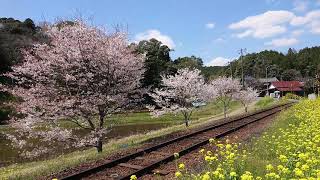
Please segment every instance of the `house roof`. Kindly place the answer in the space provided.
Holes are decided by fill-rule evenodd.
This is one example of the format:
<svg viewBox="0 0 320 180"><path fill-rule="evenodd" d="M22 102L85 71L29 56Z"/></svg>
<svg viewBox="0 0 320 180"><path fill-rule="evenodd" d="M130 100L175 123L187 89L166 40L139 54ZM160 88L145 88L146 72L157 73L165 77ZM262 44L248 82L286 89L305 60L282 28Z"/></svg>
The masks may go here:
<svg viewBox="0 0 320 180"><path fill-rule="evenodd" d="M276 82L273 82L270 84L280 91L302 91L302 87L305 85L301 82L297 81L280 81Z"/></svg>
<svg viewBox="0 0 320 180"><path fill-rule="evenodd" d="M292 88L277 88L277 90L282 91L303 91L303 89L299 87L294 87Z"/></svg>

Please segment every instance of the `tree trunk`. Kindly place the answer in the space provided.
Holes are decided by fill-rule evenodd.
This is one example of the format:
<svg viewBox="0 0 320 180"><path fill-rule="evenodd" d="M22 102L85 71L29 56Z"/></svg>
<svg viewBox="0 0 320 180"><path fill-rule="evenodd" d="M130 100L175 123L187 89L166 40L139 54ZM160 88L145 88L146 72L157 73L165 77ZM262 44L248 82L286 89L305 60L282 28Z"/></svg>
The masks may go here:
<svg viewBox="0 0 320 180"><path fill-rule="evenodd" d="M98 140L96 148L97 148L98 153L101 153L102 151L102 146L103 146L102 142L102 138L100 137Z"/></svg>
<svg viewBox="0 0 320 180"><path fill-rule="evenodd" d="M185 122L186 127L190 126L189 125L189 121L188 123L189 118L188 117L188 113L187 112L183 112L183 114Z"/></svg>
<svg viewBox="0 0 320 180"><path fill-rule="evenodd" d="M246 105L245 107L245 111L247 114L248 110L248 107Z"/></svg>
<svg viewBox="0 0 320 180"><path fill-rule="evenodd" d="M227 111L226 105L225 104L223 109L224 115L225 120L227 116L226 110Z"/></svg>
<svg viewBox="0 0 320 180"><path fill-rule="evenodd" d="M104 109L101 107L99 107L99 123L98 132L99 132L98 136L97 147L96 145L98 153L101 153L102 152L103 140L102 133L101 135L99 131L103 129L104 127L104 119L106 114L105 113Z"/></svg>
<svg viewBox="0 0 320 180"><path fill-rule="evenodd" d="M188 119L186 119L185 122L186 127L188 127L189 126L188 121Z"/></svg>

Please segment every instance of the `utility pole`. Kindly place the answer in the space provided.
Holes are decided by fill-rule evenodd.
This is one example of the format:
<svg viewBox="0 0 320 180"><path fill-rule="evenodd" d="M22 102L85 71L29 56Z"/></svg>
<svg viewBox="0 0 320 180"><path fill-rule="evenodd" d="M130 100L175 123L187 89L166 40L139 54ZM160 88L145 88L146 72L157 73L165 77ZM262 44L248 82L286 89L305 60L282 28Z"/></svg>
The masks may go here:
<svg viewBox="0 0 320 180"><path fill-rule="evenodd" d="M233 73L232 66L232 62L230 60L229 65L230 65L231 77L233 80Z"/></svg>
<svg viewBox="0 0 320 180"><path fill-rule="evenodd" d="M244 77L244 72L243 59L243 55L246 51L246 48L242 49L241 47L240 52L240 54L241 68L242 69L241 74L242 86L244 90L245 87L244 80L245 82Z"/></svg>
<svg viewBox="0 0 320 180"><path fill-rule="evenodd" d="M267 82L266 83L266 96L269 96L269 90L268 92L269 87L269 83ZM272 66L266 66L266 77L265 77L267 81L268 78L268 68Z"/></svg>

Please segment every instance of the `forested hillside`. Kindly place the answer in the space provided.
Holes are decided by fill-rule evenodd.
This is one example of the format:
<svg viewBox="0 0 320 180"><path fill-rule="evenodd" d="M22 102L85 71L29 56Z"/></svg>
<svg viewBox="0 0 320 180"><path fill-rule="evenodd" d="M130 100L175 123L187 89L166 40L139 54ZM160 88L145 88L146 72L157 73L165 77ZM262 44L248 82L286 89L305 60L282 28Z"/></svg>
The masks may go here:
<svg viewBox="0 0 320 180"><path fill-rule="evenodd" d="M244 74L247 77L261 78L268 77L272 77L276 76L280 79L287 80L298 80L302 78L314 77L318 72L320 68L320 47L312 47L310 48L305 48L298 51L290 48L286 54L281 53L276 51L263 51L258 53L254 53L248 54L242 58L242 62L240 58L231 63L226 69L225 73L229 75L232 69L234 77L240 77L243 64ZM229 71L226 70L229 69Z"/></svg>
<svg viewBox="0 0 320 180"><path fill-rule="evenodd" d="M40 28L35 26L34 22L29 18L22 22L18 20L11 18L0 18L0 73L8 71L10 68L10 66L20 61L22 57L21 55L20 48L30 46L33 42L38 41L42 39L41 34Z"/></svg>
<svg viewBox="0 0 320 180"><path fill-rule="evenodd" d="M0 83L5 83L10 82L5 79L1 74L10 71L10 67L15 64L21 62L22 59L21 48L26 48L31 45L35 42L44 40L45 39L41 32L40 27L36 27L33 21L29 18L22 22L18 20L11 18L0 18ZM0 124L9 117L6 116L13 110L9 107L5 107L1 105L5 101L12 100L12 97L7 93L0 91Z"/></svg>

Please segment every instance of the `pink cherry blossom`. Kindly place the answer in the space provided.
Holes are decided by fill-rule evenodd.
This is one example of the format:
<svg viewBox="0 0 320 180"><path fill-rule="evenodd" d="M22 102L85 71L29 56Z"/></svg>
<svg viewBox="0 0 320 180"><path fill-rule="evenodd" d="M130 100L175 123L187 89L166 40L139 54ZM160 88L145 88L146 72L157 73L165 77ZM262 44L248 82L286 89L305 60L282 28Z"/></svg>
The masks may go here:
<svg viewBox="0 0 320 180"><path fill-rule="evenodd" d="M39 139L45 143L51 143L55 141L64 142L66 146L74 147L89 146L97 147L98 152L102 151L102 142L108 130L106 125L108 117L114 113L122 110L135 101L140 92L140 80L144 70L143 66L145 57L135 54L133 48L128 46L128 42L126 34L120 31L112 32L107 32L105 29L88 25L82 21L76 21L74 25L60 24L59 26L56 24L46 27L46 34L50 39L49 44L36 44L30 49L26 49L22 50L24 57L24 62L13 67L13 72L7 73L6 76L10 77L16 81L18 85L14 87L4 87L10 92L16 96L21 97L23 102L15 104L18 111L26 116L21 119L12 119L11 125L17 129L15 136L8 136L21 147L30 143L23 143L24 139L33 138ZM60 119L73 123L77 128L65 129L59 126ZM87 136L83 137L77 137L73 131L78 128L89 130ZM27 154L36 155L49 151L43 147L37 147L34 153L30 152L24 152ZM45 125L45 131L36 130L35 127Z"/></svg>
<svg viewBox="0 0 320 180"><path fill-rule="evenodd" d="M210 84L214 90L215 89L216 94L213 95L216 97L213 97L219 105L219 103L221 103L223 107L224 116L226 119L227 115L227 111L230 106L230 102L235 99L235 98L240 91L241 90L241 86L239 81L235 79L224 77L219 77L219 78L212 80L210 83Z"/></svg>
<svg viewBox="0 0 320 180"><path fill-rule="evenodd" d="M257 99L258 93L257 91L249 87L249 88L245 89L247 90L242 90L238 92L235 96L235 99L239 101L244 107L245 108L245 112L248 112L248 105L253 102Z"/></svg>
<svg viewBox="0 0 320 180"><path fill-rule="evenodd" d="M154 100L159 108L156 108L151 106L148 108L152 110L152 116L157 116L161 115L165 113L183 113L185 123L187 127L193 110L195 102L207 102L211 96L207 94L214 94L214 92L208 90L205 86L204 78L200 75L200 71L196 69L194 70L185 69L181 69L174 75L162 76L163 88L157 89L152 93L150 95Z"/></svg>

